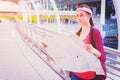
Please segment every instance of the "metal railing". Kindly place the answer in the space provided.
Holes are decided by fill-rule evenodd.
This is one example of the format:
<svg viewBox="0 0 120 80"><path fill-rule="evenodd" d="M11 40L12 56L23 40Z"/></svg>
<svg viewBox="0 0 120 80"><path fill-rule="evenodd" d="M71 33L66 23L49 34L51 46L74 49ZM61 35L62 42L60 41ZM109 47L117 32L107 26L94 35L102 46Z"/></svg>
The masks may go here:
<svg viewBox="0 0 120 80"><path fill-rule="evenodd" d="M16 29L19 35L26 44L33 50L36 54L37 55L49 66L52 70L56 72L56 75L57 73L59 77L60 76L62 80L65 80L66 74L59 68L54 64L54 60L53 62L52 59L47 52L41 43L41 40L45 37L55 37L57 35L62 35L54 31L49 30L42 28L39 27L39 26L32 24L25 23L16 19Z"/></svg>
<svg viewBox="0 0 120 80"><path fill-rule="evenodd" d="M36 25L32 24L25 23L16 19L16 29L17 31L20 35L23 40L35 53L49 65L59 76L62 76L60 77L64 80L67 78L69 78L69 75L66 75L66 72L63 71L56 66L54 64L51 60L53 59L47 54L47 53L45 49L43 49L43 45L41 43L42 39L44 39L46 37L54 37L59 35L63 35L62 34L54 31L55 30L50 30L43 28L40 27ZM106 65L107 71L107 79L110 80L120 80L117 78L120 78L120 60L119 62L120 58L120 51L110 48L106 47L104 47L107 57Z"/></svg>
<svg viewBox="0 0 120 80"><path fill-rule="evenodd" d="M107 57L106 65L107 71L107 78L111 79L112 80L119 80L120 76L120 51L118 51L118 50L107 47L104 47Z"/></svg>

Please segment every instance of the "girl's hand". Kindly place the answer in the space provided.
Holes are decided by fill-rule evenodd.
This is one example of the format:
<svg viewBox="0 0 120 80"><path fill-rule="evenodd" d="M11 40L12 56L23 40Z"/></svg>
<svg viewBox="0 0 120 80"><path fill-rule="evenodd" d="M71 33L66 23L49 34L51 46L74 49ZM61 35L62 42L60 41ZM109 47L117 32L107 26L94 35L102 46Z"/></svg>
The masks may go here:
<svg viewBox="0 0 120 80"><path fill-rule="evenodd" d="M86 50L90 53L94 53L95 52L95 48L90 44L85 44L85 46L84 46Z"/></svg>
<svg viewBox="0 0 120 80"><path fill-rule="evenodd" d="M90 44L85 44L85 46L84 46L86 50L90 53L94 54L96 57L100 57L101 55L101 53Z"/></svg>
<svg viewBox="0 0 120 80"><path fill-rule="evenodd" d="M48 47L47 44L46 44L42 42L40 43L42 44L44 48Z"/></svg>

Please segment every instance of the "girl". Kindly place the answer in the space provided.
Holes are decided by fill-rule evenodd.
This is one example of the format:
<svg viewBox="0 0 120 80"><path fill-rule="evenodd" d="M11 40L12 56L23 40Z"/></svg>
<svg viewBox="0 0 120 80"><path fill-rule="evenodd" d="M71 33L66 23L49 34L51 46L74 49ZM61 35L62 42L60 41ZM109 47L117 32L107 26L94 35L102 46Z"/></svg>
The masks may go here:
<svg viewBox="0 0 120 80"><path fill-rule="evenodd" d="M71 75L71 80L105 80L106 76L106 72L104 62L105 64L106 58L106 57L104 53L103 45L101 35L99 31L100 30L94 29L93 33L92 34L92 29L94 25L92 19L92 11L89 6L84 4L84 5L79 6L76 10L77 14L77 18L78 22L81 27L76 33L76 35L80 37L81 41L82 39L86 45L85 44L85 49L90 53L95 55L98 59L100 59L101 64L105 73L105 75L95 75L97 74L93 71L89 71L81 73L77 72L72 72ZM90 36L93 34L93 37ZM93 41L90 39L93 38ZM95 45L94 47L92 46Z"/></svg>

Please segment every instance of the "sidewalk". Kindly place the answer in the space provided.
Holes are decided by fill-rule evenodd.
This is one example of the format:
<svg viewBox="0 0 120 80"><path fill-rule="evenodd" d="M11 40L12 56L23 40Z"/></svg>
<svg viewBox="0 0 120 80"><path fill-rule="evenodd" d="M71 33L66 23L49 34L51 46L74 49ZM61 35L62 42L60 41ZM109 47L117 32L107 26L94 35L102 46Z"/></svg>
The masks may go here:
<svg viewBox="0 0 120 80"><path fill-rule="evenodd" d="M4 23L0 23L0 80L63 80L52 70L51 69L51 68L47 66L49 65L47 65L28 47L26 45L20 38L15 31L15 25L13 23L7 22L2 22Z"/></svg>

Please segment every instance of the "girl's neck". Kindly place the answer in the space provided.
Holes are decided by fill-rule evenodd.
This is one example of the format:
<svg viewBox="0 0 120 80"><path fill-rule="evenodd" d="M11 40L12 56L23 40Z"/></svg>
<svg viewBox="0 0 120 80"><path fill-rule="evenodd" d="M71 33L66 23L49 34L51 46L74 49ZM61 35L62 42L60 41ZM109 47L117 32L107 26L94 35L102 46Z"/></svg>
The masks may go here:
<svg viewBox="0 0 120 80"><path fill-rule="evenodd" d="M83 30L88 29L92 26L89 24L84 24L86 25L81 25L82 29Z"/></svg>
<svg viewBox="0 0 120 80"><path fill-rule="evenodd" d="M89 31L91 26L90 24L85 24L87 25L83 25L82 28L81 33L85 33Z"/></svg>
<svg viewBox="0 0 120 80"><path fill-rule="evenodd" d="M82 33L88 32L89 32L89 31L91 27L91 25L88 25L84 26L86 25L82 26L81 24L81 27L76 33L79 37L82 31Z"/></svg>

